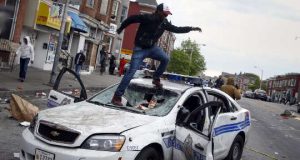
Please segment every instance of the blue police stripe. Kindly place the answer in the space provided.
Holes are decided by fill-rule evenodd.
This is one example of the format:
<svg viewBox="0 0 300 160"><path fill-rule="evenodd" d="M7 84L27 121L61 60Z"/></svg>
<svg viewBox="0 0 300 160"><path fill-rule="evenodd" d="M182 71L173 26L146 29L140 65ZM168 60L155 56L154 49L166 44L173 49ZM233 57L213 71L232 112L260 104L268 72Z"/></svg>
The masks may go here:
<svg viewBox="0 0 300 160"><path fill-rule="evenodd" d="M245 121L240 122L232 124L225 125L215 128L214 129L214 136L216 136L226 133L230 132L237 131L241 130L247 127L248 126L250 126L250 119L247 117L245 120Z"/></svg>

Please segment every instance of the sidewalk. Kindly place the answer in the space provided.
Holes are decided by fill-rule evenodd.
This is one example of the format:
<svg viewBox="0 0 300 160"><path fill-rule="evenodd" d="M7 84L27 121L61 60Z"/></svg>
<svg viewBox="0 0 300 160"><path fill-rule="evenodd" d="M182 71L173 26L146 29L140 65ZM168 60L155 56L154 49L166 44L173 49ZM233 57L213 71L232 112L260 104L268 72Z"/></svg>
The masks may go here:
<svg viewBox="0 0 300 160"><path fill-rule="evenodd" d="M18 81L18 77L19 69L16 69L12 72L0 72L0 97L7 96L14 92L29 93L40 91L48 91L52 89L48 84L50 77L50 71L44 71L39 69L28 67L27 77L26 81L22 83ZM122 79L118 76L107 75L109 74L100 75L99 72L95 72L89 75L81 75L81 78L84 84L86 89L95 88L104 88L110 85L117 83ZM78 88L79 84L71 75L66 73L62 80L60 84L62 88Z"/></svg>

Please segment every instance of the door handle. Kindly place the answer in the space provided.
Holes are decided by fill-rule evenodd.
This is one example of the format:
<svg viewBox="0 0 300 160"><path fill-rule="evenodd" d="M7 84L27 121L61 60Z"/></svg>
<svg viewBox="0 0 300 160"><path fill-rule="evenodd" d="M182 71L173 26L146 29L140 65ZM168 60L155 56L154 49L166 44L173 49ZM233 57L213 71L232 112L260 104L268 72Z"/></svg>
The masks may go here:
<svg viewBox="0 0 300 160"><path fill-rule="evenodd" d="M195 144L195 148L196 148L202 151L204 150L204 148L200 143L196 143L198 144Z"/></svg>
<svg viewBox="0 0 300 160"><path fill-rule="evenodd" d="M237 118L238 117L233 116L229 119L232 120L236 120Z"/></svg>
<svg viewBox="0 0 300 160"><path fill-rule="evenodd" d="M50 99L51 97L52 99L57 100L58 98L56 96L52 95L50 95Z"/></svg>

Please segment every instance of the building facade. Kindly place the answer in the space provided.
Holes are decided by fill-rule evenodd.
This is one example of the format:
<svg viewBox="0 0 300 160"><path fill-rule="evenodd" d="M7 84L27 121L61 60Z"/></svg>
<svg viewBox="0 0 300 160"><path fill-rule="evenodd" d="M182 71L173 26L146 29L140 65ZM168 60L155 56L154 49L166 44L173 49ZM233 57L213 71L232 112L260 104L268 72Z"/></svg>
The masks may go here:
<svg viewBox="0 0 300 160"><path fill-rule="evenodd" d="M274 99L284 97L289 92L292 98L294 98L298 100L299 103L300 99L300 94L299 96L300 90L300 73L289 73L291 74L282 75L271 78L267 80L267 94L273 98Z"/></svg>
<svg viewBox="0 0 300 160"><path fill-rule="evenodd" d="M18 47L21 40L21 35L23 27L24 19L28 0L0 0L0 5L3 6L11 8L11 10L8 15L8 20L5 24L4 27L0 33L0 70L6 68L10 68L13 64L15 60L15 54L16 50Z"/></svg>

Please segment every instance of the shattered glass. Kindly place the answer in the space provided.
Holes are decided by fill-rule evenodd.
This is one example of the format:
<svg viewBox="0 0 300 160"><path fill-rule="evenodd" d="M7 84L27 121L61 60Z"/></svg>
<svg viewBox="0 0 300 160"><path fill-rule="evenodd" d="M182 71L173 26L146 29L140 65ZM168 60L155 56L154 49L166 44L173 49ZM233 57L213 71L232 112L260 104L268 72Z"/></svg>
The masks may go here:
<svg viewBox="0 0 300 160"><path fill-rule="evenodd" d="M156 116L164 116L170 112L180 96L180 93L179 93L175 91L164 89L157 89L152 87L154 86L146 86L139 84L130 84L122 98L122 100L123 106L118 108L121 109L126 109L124 107L141 111L147 115ZM117 84L105 90L92 98L91 99L90 101L96 101L104 105L112 105L111 100L117 88Z"/></svg>

